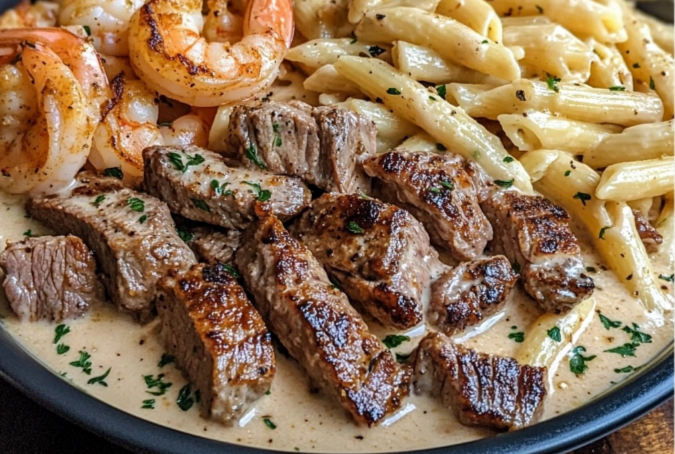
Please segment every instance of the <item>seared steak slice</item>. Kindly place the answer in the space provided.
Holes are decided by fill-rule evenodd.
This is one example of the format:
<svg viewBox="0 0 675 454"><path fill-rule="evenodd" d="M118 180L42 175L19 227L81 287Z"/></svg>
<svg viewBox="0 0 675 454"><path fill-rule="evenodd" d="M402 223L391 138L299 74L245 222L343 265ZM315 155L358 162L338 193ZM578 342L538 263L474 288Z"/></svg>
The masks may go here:
<svg viewBox="0 0 675 454"><path fill-rule="evenodd" d="M88 311L90 303L103 300L103 291L96 275L96 267L93 255L80 238L71 235L55 237L47 236L26 239L17 243L7 242L7 248L0 255L0 267L5 271L4 289L11 308L22 321L35 321L39 320L58 321L79 316Z"/></svg>
<svg viewBox="0 0 675 454"><path fill-rule="evenodd" d="M177 234L170 212L165 204L151 196L126 188L115 178L94 176L86 172L77 176L77 183L68 191L57 195L32 198L27 202L27 211L30 216L60 233L67 234L71 233L81 238L94 252L106 287L110 296L119 309L137 315L141 321L147 321L154 309L153 300L157 281L171 271L188 269L196 261L193 253Z"/></svg>
<svg viewBox="0 0 675 454"><path fill-rule="evenodd" d="M175 277L166 277L159 281L156 304L161 322L160 334L168 352L176 358L177 364L191 382L200 392L203 415L217 420L227 425L235 424L252 404L270 388L276 369L271 337L262 319L249 300L244 290L222 265L211 266L200 264L193 266L190 270Z"/></svg>
<svg viewBox="0 0 675 454"><path fill-rule="evenodd" d="M642 241L646 248L650 252L655 252L663 242L663 237L649 222L642 214L639 210L633 210L637 230Z"/></svg>
<svg viewBox="0 0 675 454"><path fill-rule="evenodd" d="M519 276L513 270L509 261L503 256L497 256L485 259L480 259L463 263L442 275L432 286L429 313L429 321L440 330L449 336L461 332L468 326L477 324L503 307L510 291L517 281Z"/></svg>
<svg viewBox="0 0 675 454"><path fill-rule="evenodd" d="M504 254L512 263L515 269L521 274L525 289L545 311L555 313L565 313L578 303L590 296L594 289L593 279L585 274L579 244L569 225L569 215L563 208L553 204L544 197L524 195L517 192L500 190L492 193L490 197L482 206L495 231L495 238L491 246L494 252Z"/></svg>
<svg viewBox="0 0 675 454"><path fill-rule="evenodd" d="M306 247L291 236L276 217L266 216L250 227L245 233L236 256L236 263L259 311L272 330L289 352L305 369L316 385L335 398L360 424L375 425L401 407L403 398L409 393L410 369L398 364L391 353L376 337L369 333L367 326L342 292L332 286L323 268Z"/></svg>
<svg viewBox="0 0 675 454"><path fill-rule="evenodd" d="M470 260L479 256L492 236L492 229L480 208L477 197L477 190L471 177L465 170L465 161L459 156L449 153L441 155L425 152L411 152L404 150L395 150L368 158L364 164L366 172L371 176L380 180L376 185L374 195L381 199L399 206L407 210L423 223L434 244L449 251L459 261Z"/></svg>
<svg viewBox="0 0 675 454"><path fill-rule="evenodd" d="M420 223L406 211L376 200L355 195L326 194L314 202L310 210L306 211L291 228L291 232L304 243L317 259L321 262L351 300L357 302L386 326L404 329L415 326L422 321L422 291L429 283L428 261L436 255L429 243L428 235Z"/></svg>
<svg viewBox="0 0 675 454"><path fill-rule="evenodd" d="M370 183L361 166L362 159L376 151L376 127L373 122L349 110L327 107L314 108L302 102L278 103L272 102L253 107L235 106L230 118L226 155L245 163L250 169L267 170L276 174L294 175L326 191L343 193L370 192Z"/></svg>
<svg viewBox="0 0 675 454"><path fill-rule="evenodd" d="M518 364L515 359L479 353L455 343L448 337L440 333L431 333L421 341L412 359L415 368L414 377L415 388L418 393L427 393L440 398L443 404L458 413L460 422L466 425L484 426L500 430L509 429L520 429L536 421L543 409L543 403L547 392L545 386L546 368Z"/></svg>
<svg viewBox="0 0 675 454"><path fill-rule="evenodd" d="M161 146L146 148L143 153L144 163L144 185L149 194L154 195L168 204L171 211L191 220L204 222L230 229L244 229L254 218L256 204L261 203L282 220L286 220L300 213L311 202L311 194L308 188L297 178L273 175L249 169L228 167L220 155L195 146L182 147Z"/></svg>
<svg viewBox="0 0 675 454"><path fill-rule="evenodd" d="M239 246L241 236L241 232L236 230L224 230L208 226L197 226L199 227L190 228L188 232L192 235L188 244L200 261L213 265L218 264L228 264L233 262L235 253Z"/></svg>

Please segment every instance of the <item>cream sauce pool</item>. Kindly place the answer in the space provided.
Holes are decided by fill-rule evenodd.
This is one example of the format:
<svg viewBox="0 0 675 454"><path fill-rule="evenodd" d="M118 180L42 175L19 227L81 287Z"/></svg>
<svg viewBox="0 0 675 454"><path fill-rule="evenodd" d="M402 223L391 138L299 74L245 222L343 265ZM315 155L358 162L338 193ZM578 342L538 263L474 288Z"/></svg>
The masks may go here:
<svg viewBox="0 0 675 454"><path fill-rule="evenodd" d="M177 404L177 395L187 382L173 364L158 366L164 351L159 341L157 322L141 326L108 305L96 305L83 319L65 321L71 331L58 342L71 348L60 355L54 342L55 324L41 323L20 323L9 308L1 291L0 312L2 326L45 366L83 391L123 411L173 429L231 443L280 450L334 452L387 452L439 447L491 436L495 433L487 429L463 427L450 411L429 397L410 395L400 413L377 428L357 427L339 406L321 394L312 394L305 373L292 361L277 353L278 371L269 395L263 396L252 411L235 427L230 428L200 418L198 404L184 412ZM585 265L598 268L595 274L597 307L604 315L625 325L634 323L653 337L652 342L638 346L636 357L624 357L603 351L630 342L630 335L619 329L606 330L596 315L576 345L585 346L588 355L597 355L583 376L571 373L568 358L563 359L553 378L553 386L546 401L543 418L548 419L583 405L630 375L614 371L629 366L643 366L673 342L672 319L659 321L646 315L640 303L631 297L610 271L605 272L586 235L576 229L583 245ZM487 353L514 356L520 344L507 336L514 332L525 332L541 313L520 291L513 291L504 311L490 328L464 340L465 345ZM6 240L19 241L29 229L33 235L50 234L45 227L25 217L23 198L0 194L0 248L4 248ZM164 374L163 381L172 384L161 397L150 395L143 376ZM80 350L91 354L91 376L69 363L78 361ZM408 353L423 334L423 328L409 333L413 339L394 350L401 353ZM88 381L109 369L107 387ZM369 320L373 332L381 338L391 333ZM655 266L655 273L671 275L673 265ZM142 408L149 399L154 399L154 409ZM671 292L672 284L660 280Z"/></svg>

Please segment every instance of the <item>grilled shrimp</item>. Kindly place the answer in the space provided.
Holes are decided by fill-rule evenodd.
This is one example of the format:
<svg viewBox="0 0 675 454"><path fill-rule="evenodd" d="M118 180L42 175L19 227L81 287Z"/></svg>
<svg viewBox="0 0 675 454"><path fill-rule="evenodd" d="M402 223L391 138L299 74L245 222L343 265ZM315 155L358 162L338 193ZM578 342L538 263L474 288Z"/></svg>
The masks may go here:
<svg viewBox="0 0 675 454"><path fill-rule="evenodd" d="M208 12L204 20L203 35L210 42L237 42L241 40L243 36L243 15L237 14L233 11L229 0L207 0Z"/></svg>
<svg viewBox="0 0 675 454"><path fill-rule="evenodd" d="M0 88L0 122L3 126L0 141L0 189L12 193L52 193L70 185L89 155L93 133L98 121L98 100L106 93L107 81L94 50L85 42L68 31L59 29L12 29L0 31L1 69Z"/></svg>
<svg viewBox="0 0 675 454"><path fill-rule="evenodd" d="M236 44L207 42L201 35L203 20L201 13L202 0L148 0L132 17L129 28L130 59L137 74L149 87L166 96L193 106L209 107L249 98L268 87L276 76L279 67L292 41L294 28L292 0L250 0L244 16L243 39Z"/></svg>
<svg viewBox="0 0 675 454"><path fill-rule="evenodd" d="M55 26L58 13L59 5L55 3L44 1L38 1L32 4L27 0L24 0L14 8L7 11L0 16L0 29L20 28L29 27L51 27Z"/></svg>
<svg viewBox="0 0 675 454"><path fill-rule="evenodd" d="M64 26L77 25L88 27L96 50L102 54L112 56L127 56L129 52L127 36L129 21L134 12L143 5L144 0L62 0L59 16L59 23Z"/></svg>

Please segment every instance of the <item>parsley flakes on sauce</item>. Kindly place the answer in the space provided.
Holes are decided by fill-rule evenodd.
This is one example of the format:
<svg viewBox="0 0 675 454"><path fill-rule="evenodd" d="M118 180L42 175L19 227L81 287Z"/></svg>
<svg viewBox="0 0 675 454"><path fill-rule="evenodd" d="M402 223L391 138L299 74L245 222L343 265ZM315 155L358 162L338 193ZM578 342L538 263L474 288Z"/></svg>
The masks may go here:
<svg viewBox="0 0 675 454"><path fill-rule="evenodd" d="M385 346L390 349L395 348L399 346L403 343L411 340L409 336L401 335L388 335L382 340Z"/></svg>

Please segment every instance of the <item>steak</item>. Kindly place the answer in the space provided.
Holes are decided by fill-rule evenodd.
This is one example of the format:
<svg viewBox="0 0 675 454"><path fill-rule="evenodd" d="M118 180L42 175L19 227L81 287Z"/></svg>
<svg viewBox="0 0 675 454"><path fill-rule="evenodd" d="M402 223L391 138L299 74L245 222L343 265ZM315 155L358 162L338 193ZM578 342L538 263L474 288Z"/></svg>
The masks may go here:
<svg viewBox="0 0 675 454"><path fill-rule="evenodd" d="M291 236L275 216L265 216L250 227L245 233L236 256L236 263L259 311L268 325L293 358L303 367L316 385L334 398L360 424L375 425L401 407L403 399L409 393L410 369L398 364L391 353L376 337L369 333L367 326L342 292L332 286L323 268L306 247Z"/></svg>
<svg viewBox="0 0 675 454"><path fill-rule="evenodd" d="M157 281L170 272L188 269L196 260L193 253L178 235L169 211L166 205L153 197L124 187L120 181L111 177L99 177L84 172L77 176L76 183L67 191L56 195L35 197L27 201L27 214L61 234L73 234L81 238L95 254L104 284L112 300L120 310L134 314L142 321L147 321L153 315L154 307L153 302Z"/></svg>
<svg viewBox="0 0 675 454"><path fill-rule="evenodd" d="M349 110L330 107L312 107L301 102L293 101L288 103L266 103L253 107L243 105L235 107L230 117L226 155L245 163L249 168L267 170L273 173L298 176L308 183L330 192L353 193L370 191L370 182L360 165L363 159L376 151L377 128L373 122Z"/></svg>
<svg viewBox="0 0 675 454"><path fill-rule="evenodd" d="M478 324L485 318L500 310L505 304L509 293L518 280L518 274L514 273L510 263L503 255L466 262L445 273L432 285L431 298L428 314L429 322L447 335L451 335L464 331L466 327Z"/></svg>
<svg viewBox="0 0 675 454"><path fill-rule="evenodd" d="M187 244L193 250L199 261L214 265L217 264L226 264L233 263L235 253L239 246L241 236L241 232L236 230L224 230L209 226L197 226L187 230L191 236Z"/></svg>
<svg viewBox="0 0 675 454"><path fill-rule="evenodd" d="M245 291L231 274L221 265L210 266L198 263L189 270L175 277L165 277L159 281L156 304L161 322L160 335L169 353L175 357L178 366L200 393L203 416L212 418L230 426L237 422L257 399L270 389L276 370L275 360L271 337L260 315L248 299Z"/></svg>
<svg viewBox="0 0 675 454"><path fill-rule="evenodd" d="M423 311L421 298L423 290L429 283L428 259L437 257L436 252L431 248L428 235L421 224L406 211L379 201L357 195L326 194L314 202L310 210L306 211L291 227L291 233L302 242L324 266L351 300L357 303L386 326L404 329L411 328L422 321Z"/></svg>
<svg viewBox="0 0 675 454"><path fill-rule="evenodd" d="M647 250L650 252L655 252L658 250L658 246L663 243L663 237L638 210L633 210L637 230L640 237Z"/></svg>
<svg viewBox="0 0 675 454"><path fill-rule="evenodd" d="M11 308L22 321L48 320L57 322L83 315L92 303L103 300L103 291L96 275L96 267L93 254L80 238L71 235L54 237L48 236L31 238L15 243L7 242L7 248L0 255L0 267L5 271L4 289Z"/></svg>
<svg viewBox="0 0 675 454"><path fill-rule="evenodd" d="M448 251L459 261L471 260L481 255L486 245L493 235L492 228L481 210L478 201L478 193L473 178L465 170L465 159L451 153L441 155L427 152L412 152L400 149L367 158L363 165L368 175L378 179L373 194L384 201L395 204L407 210L423 223L435 245Z"/></svg>
<svg viewBox="0 0 675 454"><path fill-rule="evenodd" d="M495 238L491 247L494 252L505 255L521 275L526 292L537 301L543 310L553 313L566 313L576 304L589 297L593 293L594 285L592 278L586 275L581 256L581 250L578 241L569 226L570 217L563 208L552 203L544 197L524 195L517 191L494 191L490 197L482 206L495 231Z"/></svg>
<svg viewBox="0 0 675 454"><path fill-rule="evenodd" d="M300 213L311 202L311 194L308 188L297 178L273 175L249 169L228 167L220 155L195 146L179 147L167 146L148 147L143 151L144 163L144 185L148 193L166 202L172 212L189 219L232 229L242 230L252 222L255 217L255 206L260 204L284 221L289 219Z"/></svg>
<svg viewBox="0 0 675 454"><path fill-rule="evenodd" d="M431 333L424 338L411 358L414 363L414 380L415 388L418 393L428 393L441 399L442 404L458 413L460 422L466 425L490 427L499 430L523 428L536 421L543 410L543 405L546 394L545 379L547 372L546 368L521 365L511 358L482 354L455 343L448 337L440 333Z"/></svg>

